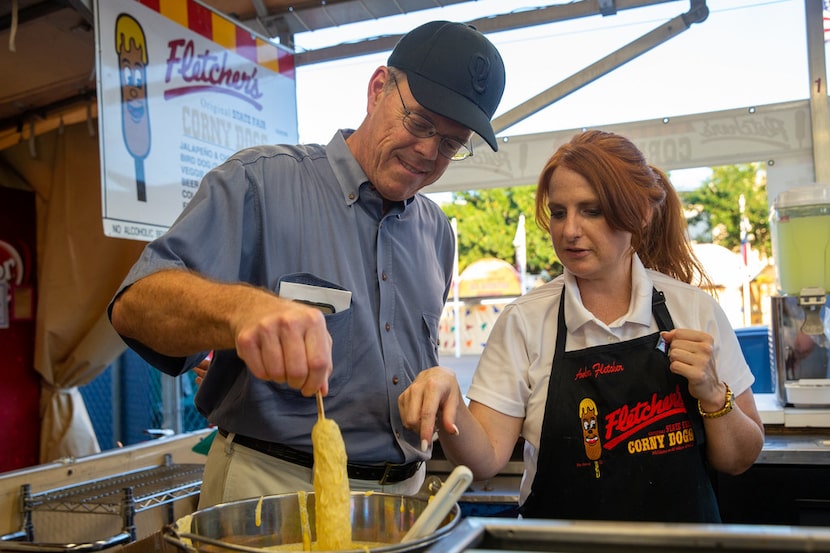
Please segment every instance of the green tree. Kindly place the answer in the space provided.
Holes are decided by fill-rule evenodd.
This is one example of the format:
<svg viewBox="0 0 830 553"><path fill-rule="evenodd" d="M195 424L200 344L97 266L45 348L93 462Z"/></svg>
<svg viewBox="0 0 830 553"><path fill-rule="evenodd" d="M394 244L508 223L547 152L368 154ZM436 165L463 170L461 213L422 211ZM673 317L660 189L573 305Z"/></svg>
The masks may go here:
<svg viewBox="0 0 830 553"><path fill-rule="evenodd" d="M553 277L561 272L561 266L556 258L548 235L535 225L535 185L479 190L453 193L453 202L441 207L449 218L456 218L458 226L459 270L461 271L472 262L485 257L495 257L515 265L515 250L513 243L520 215L525 214L527 273L532 274L546 271Z"/></svg>
<svg viewBox="0 0 830 553"><path fill-rule="evenodd" d="M744 195L745 203L744 213L748 221L747 238L752 248L766 255L771 255L771 247L768 217L769 212L766 188L766 173L760 163L750 163L717 167L713 168L712 176L704 180L699 189L679 193L688 212L686 217L692 231L692 238L704 242L711 242L725 247L735 252L739 252L741 243L741 225L740 196Z"/></svg>
<svg viewBox="0 0 830 553"><path fill-rule="evenodd" d="M520 214L525 214L527 272L533 275L545 271L552 277L562 273L562 266L557 259L548 235L535 225L535 184L517 187L497 188L453 193L453 202L441 206L448 218L457 218L459 239L459 270L484 257L495 257L515 265L515 252L513 241ZM753 248L767 255L771 254L766 187L766 175L760 163L714 167L712 177L703 181L701 187L692 191L679 193L685 208L692 238L702 242L714 242L736 252L740 251L741 236L739 199L742 193L745 198L745 214L749 222L748 238Z"/></svg>

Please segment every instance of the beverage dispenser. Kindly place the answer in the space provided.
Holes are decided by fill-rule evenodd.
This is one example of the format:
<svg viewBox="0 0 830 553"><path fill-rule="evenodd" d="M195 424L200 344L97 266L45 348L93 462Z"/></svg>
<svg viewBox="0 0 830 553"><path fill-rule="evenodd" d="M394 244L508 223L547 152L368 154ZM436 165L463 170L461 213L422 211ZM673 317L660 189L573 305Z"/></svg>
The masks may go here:
<svg viewBox="0 0 830 553"><path fill-rule="evenodd" d="M830 185L812 185L790 189L778 195L771 207L771 232L776 271L778 294L771 298L772 316L771 328L772 348L777 379L776 392L779 402L785 406L830 406L830 294Z"/></svg>

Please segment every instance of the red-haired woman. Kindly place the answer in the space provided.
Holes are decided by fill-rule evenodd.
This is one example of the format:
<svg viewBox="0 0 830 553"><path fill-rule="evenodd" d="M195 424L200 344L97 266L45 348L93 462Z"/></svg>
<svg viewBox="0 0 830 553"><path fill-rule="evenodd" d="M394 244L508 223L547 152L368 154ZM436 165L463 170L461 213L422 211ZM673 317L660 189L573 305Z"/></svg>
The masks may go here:
<svg viewBox="0 0 830 553"><path fill-rule="evenodd" d="M520 491L520 512L526 517L581 519L717 522L720 517L709 471L737 474L751 467L763 447L764 431L750 387L754 381L728 319L714 299L694 284L706 284L705 273L691 250L680 200L664 172L650 165L631 141L613 133L587 130L559 148L543 168L537 188L536 220L549 234L565 274L508 304L491 332L465 402L453 373L439 367L423 372L399 399L404 425L419 432L425 449L436 427L443 451L452 462L469 465L478 480L490 477L504 469L520 436L524 438L524 474Z"/></svg>

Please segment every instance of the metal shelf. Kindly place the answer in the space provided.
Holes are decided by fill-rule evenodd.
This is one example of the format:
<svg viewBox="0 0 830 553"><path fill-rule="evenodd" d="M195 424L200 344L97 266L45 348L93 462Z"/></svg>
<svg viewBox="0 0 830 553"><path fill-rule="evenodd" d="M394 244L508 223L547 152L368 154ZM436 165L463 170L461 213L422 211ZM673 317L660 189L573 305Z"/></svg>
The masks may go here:
<svg viewBox="0 0 830 553"><path fill-rule="evenodd" d="M204 466L200 464L188 464L182 465L170 464L118 475L65 488L49 490L34 494L24 495L24 508L29 511L42 510L51 511L120 514L125 500L125 489L130 488L132 498L129 502L136 513L160 505L197 494L200 490Z"/></svg>
<svg viewBox="0 0 830 553"><path fill-rule="evenodd" d="M204 468L204 464L173 464L170 455L166 455L163 465L118 474L61 488L55 488L32 494L30 484L21 485L21 496L23 523L22 529L16 533L0 537L0 549L35 550L95 551L118 544L127 543L136 540L135 514L160 506L166 506L166 522L173 523L174 503L178 500L197 495L200 491ZM87 544L62 544L35 542L35 531L33 516L34 512L51 512L121 516L121 532L115 535L94 540Z"/></svg>

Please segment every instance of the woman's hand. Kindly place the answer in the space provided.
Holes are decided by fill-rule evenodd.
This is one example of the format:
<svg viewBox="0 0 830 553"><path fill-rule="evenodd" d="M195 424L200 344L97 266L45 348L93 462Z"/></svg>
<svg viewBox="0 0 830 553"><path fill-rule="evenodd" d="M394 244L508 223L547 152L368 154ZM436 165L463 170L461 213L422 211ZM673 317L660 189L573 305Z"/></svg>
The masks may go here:
<svg viewBox="0 0 830 553"><path fill-rule="evenodd" d="M723 407L726 390L717 373L714 360L714 341L712 336L704 332L690 329L675 329L671 331L660 333L668 346L668 355L670 362L670 370L674 373L684 377L688 380L689 391L692 396L700 401L705 410L716 411Z"/></svg>
<svg viewBox="0 0 830 553"><path fill-rule="evenodd" d="M434 367L421 372L410 386L399 396L398 401L401 419L405 427L418 433L421 439L421 450L426 451L430 445L438 423L442 430L451 434L458 434L458 429L455 423L459 405L464 400L454 372L443 367Z"/></svg>
<svg viewBox="0 0 830 553"><path fill-rule="evenodd" d="M443 451L450 463L466 465L472 470L477 480L490 478L504 468L509 461L519 436L524 419L506 415L474 401L467 407L454 372L442 367L434 367L420 373L412 384L399 397L398 404L404 426L419 433L422 451L427 451L437 428Z"/></svg>
<svg viewBox="0 0 830 553"><path fill-rule="evenodd" d="M704 419L707 458L712 468L720 472L735 475L743 472L753 465L761 451L764 440L764 427L756 407L751 387L734 397L732 410L724 416ZM686 329L676 329L660 334L669 346L670 371L685 377L688 381L689 391L692 396L698 399L702 410L711 413L721 410L724 406L726 397L726 386L718 376L713 355L713 337L703 332Z"/></svg>

